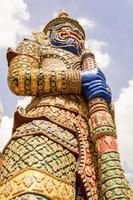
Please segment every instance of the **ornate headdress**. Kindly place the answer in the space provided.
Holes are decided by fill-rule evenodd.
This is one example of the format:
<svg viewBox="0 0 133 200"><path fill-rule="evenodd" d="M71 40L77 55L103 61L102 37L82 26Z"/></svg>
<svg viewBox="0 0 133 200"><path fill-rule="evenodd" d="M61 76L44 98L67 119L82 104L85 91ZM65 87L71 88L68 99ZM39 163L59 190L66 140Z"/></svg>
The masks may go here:
<svg viewBox="0 0 133 200"><path fill-rule="evenodd" d="M61 10L58 15L58 17L52 20L47 24L43 30L43 31L45 34L54 26L60 23L65 22L63 23L67 22L73 25L79 29L82 33L85 40L85 34L84 30L77 20L75 20L69 17L69 15L66 11L62 10Z"/></svg>

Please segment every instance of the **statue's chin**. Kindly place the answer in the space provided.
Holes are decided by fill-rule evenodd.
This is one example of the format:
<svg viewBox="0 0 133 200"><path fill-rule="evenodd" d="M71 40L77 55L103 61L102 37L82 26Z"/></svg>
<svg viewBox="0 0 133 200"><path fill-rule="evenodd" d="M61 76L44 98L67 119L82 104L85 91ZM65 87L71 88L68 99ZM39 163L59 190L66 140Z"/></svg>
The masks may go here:
<svg viewBox="0 0 133 200"><path fill-rule="evenodd" d="M66 46L62 47L59 47L70 52L78 56L80 56L80 53L78 49L73 46Z"/></svg>
<svg viewBox="0 0 133 200"><path fill-rule="evenodd" d="M63 49L72 53L78 56L82 55L81 54L80 50L79 50L78 46L74 45L75 44L70 44L64 43L60 41L58 41L54 39L51 38L50 42L51 44L51 46L57 47Z"/></svg>

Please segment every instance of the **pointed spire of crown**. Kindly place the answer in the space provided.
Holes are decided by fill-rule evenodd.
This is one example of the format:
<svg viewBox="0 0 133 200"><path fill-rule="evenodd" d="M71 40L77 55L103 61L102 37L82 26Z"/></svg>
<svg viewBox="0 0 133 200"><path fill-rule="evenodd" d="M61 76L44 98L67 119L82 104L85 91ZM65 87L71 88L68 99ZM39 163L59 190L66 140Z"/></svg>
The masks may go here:
<svg viewBox="0 0 133 200"><path fill-rule="evenodd" d="M68 12L63 9L61 9L58 14L58 17L61 18L68 18L69 16Z"/></svg>

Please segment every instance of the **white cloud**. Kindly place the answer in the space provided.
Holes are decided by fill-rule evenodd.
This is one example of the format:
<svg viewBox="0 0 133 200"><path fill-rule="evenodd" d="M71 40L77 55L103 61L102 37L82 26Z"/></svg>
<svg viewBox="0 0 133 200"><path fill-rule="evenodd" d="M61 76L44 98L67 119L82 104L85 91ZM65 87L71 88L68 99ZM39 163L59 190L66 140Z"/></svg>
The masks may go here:
<svg viewBox="0 0 133 200"><path fill-rule="evenodd" d="M0 103L0 121L1 123L1 119L3 115L3 106L1 102Z"/></svg>
<svg viewBox="0 0 133 200"><path fill-rule="evenodd" d="M129 6L130 9L132 5L133 7L133 0L128 0L129 1L126 1L128 6Z"/></svg>
<svg viewBox="0 0 133 200"><path fill-rule="evenodd" d="M89 48L90 49L94 52L96 59L96 61L99 67L102 68L107 68L109 65L111 59L109 54L104 50L107 45L107 43L105 41L99 40L95 38L89 38L91 39L86 39L85 44L85 48ZM91 28L95 28L96 25L93 19L89 18L81 17L78 18L79 23L83 26L84 29L88 28L93 29Z"/></svg>
<svg viewBox="0 0 133 200"><path fill-rule="evenodd" d="M133 182L133 102L133 80L131 80L129 81L129 85L127 88L123 88L120 93L118 100L115 102L116 112L116 122L118 137L119 145L122 161L127 165L130 170L130 174L129 178L132 177L132 184ZM132 170L132 174L131 172Z"/></svg>
<svg viewBox="0 0 133 200"><path fill-rule="evenodd" d="M86 29L87 28L91 28L91 29L95 27L95 23L94 20L88 17L89 18L85 17L78 17L77 20L80 24L82 26L84 26L82 27ZM53 19L54 18L58 17L58 15L60 11L60 10L56 11L52 14ZM69 13L68 11L69 16L73 18Z"/></svg>
<svg viewBox="0 0 133 200"><path fill-rule="evenodd" d="M12 133L13 123L13 118L9 118L8 116L3 116L1 120L0 129L0 151L2 150L10 138ZM24 97L23 99L19 99L17 102L17 106L20 106L24 108L30 103L31 99L31 97Z"/></svg>
<svg viewBox="0 0 133 200"><path fill-rule="evenodd" d="M85 44L86 48L90 48L94 53L96 58L96 61L99 67L102 68L107 68L109 64L111 59L109 54L108 53L104 51L104 49L107 45L107 43L103 41L95 39L88 39Z"/></svg>
<svg viewBox="0 0 133 200"><path fill-rule="evenodd" d="M0 127L0 152L2 150L11 136L12 132L13 122L13 118L9 118L8 116L4 116L3 118L2 116L2 119Z"/></svg>
<svg viewBox="0 0 133 200"><path fill-rule="evenodd" d="M15 46L16 43L18 38L25 35L30 34L30 30L28 26L27 24L26 26L26 22L29 20L30 16L27 6L24 2L24 0L11 0L13 1L7 0L5 0L1 2L0 9L0 25L1 29L0 34L0 47L2 47L6 48L9 46Z"/></svg>
<svg viewBox="0 0 133 200"><path fill-rule="evenodd" d="M93 19L84 17L81 17L77 19L81 25L82 27L83 25L83 28L86 28L84 29L89 28L94 28L95 26L95 21L94 23Z"/></svg>
<svg viewBox="0 0 133 200"><path fill-rule="evenodd" d="M20 106L24 108L31 102L32 97L25 97L22 99L18 99L17 103L17 107Z"/></svg>
<svg viewBox="0 0 133 200"><path fill-rule="evenodd" d="M52 18L57 18L58 16L59 11L55 11L52 15Z"/></svg>

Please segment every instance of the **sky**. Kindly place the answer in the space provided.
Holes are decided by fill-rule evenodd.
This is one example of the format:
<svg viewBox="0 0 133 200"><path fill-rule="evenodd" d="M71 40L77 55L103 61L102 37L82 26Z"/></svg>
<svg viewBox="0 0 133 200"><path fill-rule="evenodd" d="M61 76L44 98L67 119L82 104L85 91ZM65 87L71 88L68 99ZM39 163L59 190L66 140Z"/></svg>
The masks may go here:
<svg viewBox="0 0 133 200"><path fill-rule="evenodd" d="M132 185L133 185L133 107L132 103L133 95L133 69L132 65L133 39L133 0L90 0L26 0L0 0L0 25L1 29L0 34L0 115L2 115L0 129L0 149L2 149L11 136L13 117L15 110L18 105L25 106L31 100L28 98L18 97L12 94L8 88L7 81L7 70L8 70L6 58L6 52L8 47L16 48L14 47L25 38L31 38L31 32L37 31L41 31L46 24L53 18L55 17L59 10L63 8L69 12L72 17L78 20L84 28L86 33L86 48L91 48L95 54L98 65L104 72L113 95L113 100L115 107L115 114L118 138L119 148L123 167Z"/></svg>

